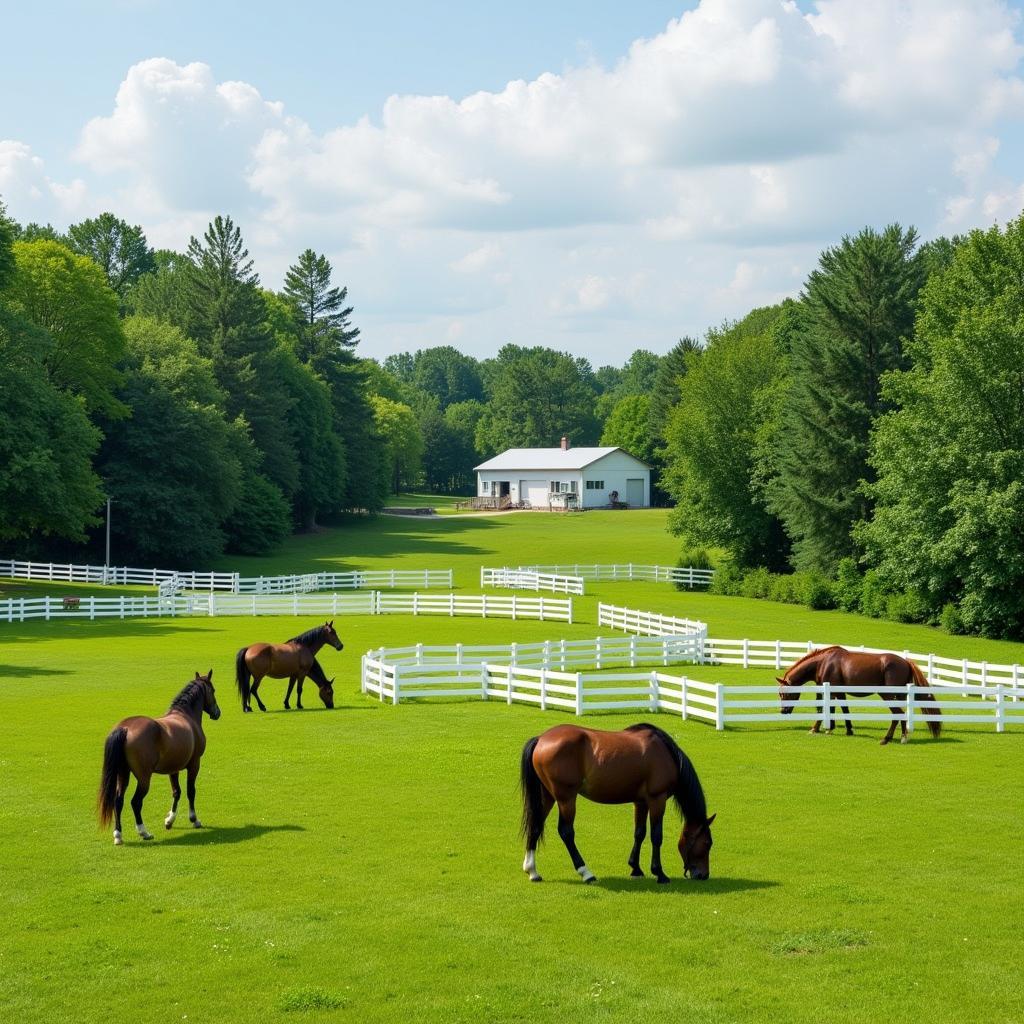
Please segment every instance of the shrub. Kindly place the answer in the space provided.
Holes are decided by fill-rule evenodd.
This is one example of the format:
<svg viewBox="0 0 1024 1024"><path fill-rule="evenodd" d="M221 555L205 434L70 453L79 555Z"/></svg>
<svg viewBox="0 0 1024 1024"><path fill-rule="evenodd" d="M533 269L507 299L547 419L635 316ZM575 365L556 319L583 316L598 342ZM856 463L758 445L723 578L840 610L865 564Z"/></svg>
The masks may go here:
<svg viewBox="0 0 1024 1024"><path fill-rule="evenodd" d="M810 572L801 574L801 579L797 581L802 602L811 609L818 610L825 610L835 608L836 602L832 584L825 576Z"/></svg>
<svg viewBox="0 0 1024 1024"><path fill-rule="evenodd" d="M794 575L777 574L772 576L769 594L770 600L791 604L800 603Z"/></svg>
<svg viewBox="0 0 1024 1024"><path fill-rule="evenodd" d="M725 560L717 568L709 588L710 593L726 596L736 596L740 594L743 581L743 574L731 560Z"/></svg>
<svg viewBox="0 0 1024 1024"><path fill-rule="evenodd" d="M904 623L919 623L924 621L927 616L927 607L920 594L914 591L906 592L888 595L885 605L885 614L887 618Z"/></svg>
<svg viewBox="0 0 1024 1024"><path fill-rule="evenodd" d="M748 572L743 578L740 592L744 597L762 599L769 598L772 585L772 575L766 568L760 567Z"/></svg>
<svg viewBox="0 0 1024 1024"><path fill-rule="evenodd" d="M964 635L966 632L966 624L958 606L953 602L946 603L941 611L940 620L941 628L946 632L955 635Z"/></svg>
<svg viewBox="0 0 1024 1024"><path fill-rule="evenodd" d="M676 564L678 568L713 569L714 565L709 553L704 548L689 548L682 551ZM674 584L677 590L686 590L690 589L689 583L678 579Z"/></svg>
<svg viewBox="0 0 1024 1024"><path fill-rule="evenodd" d="M889 594L875 570L869 570L863 578L861 590L860 610L865 614L875 618L883 617L887 611L887 601Z"/></svg>
<svg viewBox="0 0 1024 1024"><path fill-rule="evenodd" d="M844 558L839 562L833 587L833 593L837 606L844 611L853 612L860 610L863 584L863 578L853 558Z"/></svg>

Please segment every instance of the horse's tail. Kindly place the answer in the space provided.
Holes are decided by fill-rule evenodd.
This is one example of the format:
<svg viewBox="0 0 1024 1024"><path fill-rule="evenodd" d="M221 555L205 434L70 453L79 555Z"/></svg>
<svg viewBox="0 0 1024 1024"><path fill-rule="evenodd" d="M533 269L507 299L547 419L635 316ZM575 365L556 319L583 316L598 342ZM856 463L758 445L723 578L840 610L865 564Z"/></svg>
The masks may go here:
<svg viewBox="0 0 1024 1024"><path fill-rule="evenodd" d="M235 661L236 671L236 686L244 709L247 706L250 698L250 686L251 674L246 663L246 653L248 648L242 648L237 652Z"/></svg>
<svg viewBox="0 0 1024 1024"><path fill-rule="evenodd" d="M129 770L125 751L126 745L127 729L122 725L112 730L105 741L103 765L97 800L99 823L104 826L109 824L114 814L119 779L127 774Z"/></svg>
<svg viewBox="0 0 1024 1024"><path fill-rule="evenodd" d="M942 724L938 719L942 712L939 705L929 687L928 681L921 669L915 662L908 660L914 680L914 684L917 689L921 690L920 699L929 703L928 711L929 715L927 723L930 732L933 737L940 737Z"/></svg>
<svg viewBox="0 0 1024 1024"><path fill-rule="evenodd" d="M526 839L528 850L533 850L543 838L545 819L542 799L544 788L533 764L533 755L540 737L533 737L525 743L521 756L521 784L523 799L523 813L521 830Z"/></svg>

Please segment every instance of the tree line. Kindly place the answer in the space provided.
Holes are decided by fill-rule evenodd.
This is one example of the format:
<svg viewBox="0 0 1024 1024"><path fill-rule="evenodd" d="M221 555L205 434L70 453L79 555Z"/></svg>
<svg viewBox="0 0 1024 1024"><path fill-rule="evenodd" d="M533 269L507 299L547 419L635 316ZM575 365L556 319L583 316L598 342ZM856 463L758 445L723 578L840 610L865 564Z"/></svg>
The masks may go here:
<svg viewBox="0 0 1024 1024"><path fill-rule="evenodd" d="M683 559L700 558L693 545L725 550L715 586L719 591L855 610L905 621L941 624L950 631L1019 638L1024 636L1024 275L1024 218L987 230L921 244L912 228L867 229L824 251L797 299L753 311L741 320L709 332L702 347L687 353L666 430L665 486L675 501L670 527L690 547Z"/></svg>
<svg viewBox="0 0 1024 1024"><path fill-rule="evenodd" d="M224 551L257 554L268 550L294 530L307 530L344 512L380 510L391 492L419 489L450 493L473 493L476 463L508 447L551 446L567 434L574 444L618 444L655 463L661 457L667 413L676 397L682 347L663 358L638 349L623 366L593 369L587 360L542 347L504 346L492 359L476 360L447 345L391 356L382 364L356 355L359 336L345 287L335 284L327 257L306 249L288 270L280 292L263 288L238 226L220 215L182 252L152 249L143 231L108 212L58 231L49 225L18 225L0 207L0 480L0 541L41 557L94 558L101 548L103 501L114 499L113 538L116 561L184 566L205 565Z"/></svg>

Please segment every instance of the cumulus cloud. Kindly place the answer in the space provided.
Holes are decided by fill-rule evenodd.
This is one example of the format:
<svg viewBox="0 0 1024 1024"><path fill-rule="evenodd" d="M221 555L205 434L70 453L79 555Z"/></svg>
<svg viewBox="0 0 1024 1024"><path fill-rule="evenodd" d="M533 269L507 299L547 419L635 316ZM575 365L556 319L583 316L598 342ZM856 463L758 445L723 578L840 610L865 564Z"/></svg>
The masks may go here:
<svg viewBox="0 0 1024 1024"><path fill-rule="evenodd" d="M270 284L305 244L327 251L371 317L398 346L418 322L445 337L454 325L484 350L518 332L522 341L549 341L574 318L592 329L599 320L630 319L644 334L637 342L664 349L676 336L796 289L821 246L868 223L914 222L926 235L1016 215L1024 203L1022 184L999 169L1001 143L1024 112L1019 16L1002 0L820 0L804 11L791 0L703 0L652 38L636 40L614 66L587 65L463 97L391 96L377 116L320 132L248 83L219 81L211 67L156 58L130 67L109 112L85 124L75 154L91 174L90 184L56 185L27 145L0 143L0 187L16 214L29 207L66 211L102 194L164 244L180 246L215 211L237 216Z"/></svg>

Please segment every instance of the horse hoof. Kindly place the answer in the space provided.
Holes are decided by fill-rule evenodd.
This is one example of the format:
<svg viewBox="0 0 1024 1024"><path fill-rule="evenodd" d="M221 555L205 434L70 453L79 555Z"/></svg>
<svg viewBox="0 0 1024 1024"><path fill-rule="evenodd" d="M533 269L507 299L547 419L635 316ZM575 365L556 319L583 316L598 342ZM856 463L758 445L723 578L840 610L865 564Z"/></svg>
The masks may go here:
<svg viewBox="0 0 1024 1024"><path fill-rule="evenodd" d="M202 823L198 819L194 819L191 823L193 828L199 829L204 827Z"/></svg>
<svg viewBox="0 0 1024 1024"><path fill-rule="evenodd" d="M251 707L243 707L243 713L251 713L252 711Z"/></svg>
<svg viewBox="0 0 1024 1024"><path fill-rule="evenodd" d="M901 738L901 744L905 744L909 743L909 737L905 736Z"/></svg>
<svg viewBox="0 0 1024 1024"><path fill-rule="evenodd" d="M888 739L884 739L880 741L880 745L883 746L887 745L890 741Z"/></svg>
<svg viewBox="0 0 1024 1024"><path fill-rule="evenodd" d="M657 884L661 885L670 883L671 879L668 876L662 875L657 877Z"/></svg>
<svg viewBox="0 0 1024 1024"><path fill-rule="evenodd" d="M118 846L123 845L123 841L122 836L120 832L115 832L113 838L113 845Z"/></svg>
<svg viewBox="0 0 1024 1024"><path fill-rule="evenodd" d="M542 876L537 875L530 878L530 882L538 883L543 881Z"/></svg>
<svg viewBox="0 0 1024 1024"><path fill-rule="evenodd" d="M630 877L635 878L641 878L645 877L643 871L638 868L633 868L630 873Z"/></svg>
<svg viewBox="0 0 1024 1024"><path fill-rule="evenodd" d="M146 832L147 833L140 833L140 838L144 841L148 841L153 840L154 836L150 833Z"/></svg>
<svg viewBox="0 0 1024 1024"><path fill-rule="evenodd" d="M590 885L596 884L597 880L596 876L591 875L589 878L585 879L585 884Z"/></svg>

